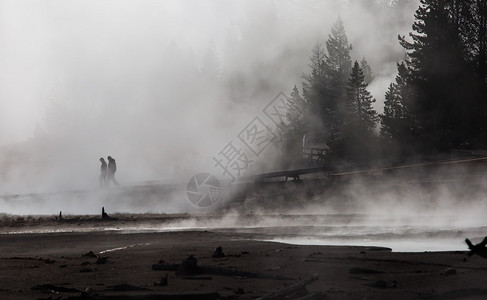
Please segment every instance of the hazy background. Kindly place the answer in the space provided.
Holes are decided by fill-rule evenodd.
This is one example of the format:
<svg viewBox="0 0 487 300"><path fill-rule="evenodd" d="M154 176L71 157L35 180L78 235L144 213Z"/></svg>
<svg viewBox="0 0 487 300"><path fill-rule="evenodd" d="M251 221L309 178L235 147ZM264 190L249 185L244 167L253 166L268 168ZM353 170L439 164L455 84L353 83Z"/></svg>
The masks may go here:
<svg viewBox="0 0 487 300"><path fill-rule="evenodd" d="M117 179L123 185L152 180L184 182L196 172L206 171L221 176L221 170L214 167L212 158L246 126L279 91L289 94L295 84L301 89L301 76L308 71L309 58L314 44L326 42L332 25L340 15L343 20L349 41L353 45L352 60L360 60L365 56L371 66L375 77L369 88L377 100L377 109L380 113L385 91L396 74L396 62L403 58L404 52L397 42L397 35L409 33L419 1L402 1L393 7L385 0L259 1L192 0L162 1L76 1L53 0L49 1L0 1L0 159L2 170L0 194L98 188L99 157L113 156L118 162Z"/></svg>

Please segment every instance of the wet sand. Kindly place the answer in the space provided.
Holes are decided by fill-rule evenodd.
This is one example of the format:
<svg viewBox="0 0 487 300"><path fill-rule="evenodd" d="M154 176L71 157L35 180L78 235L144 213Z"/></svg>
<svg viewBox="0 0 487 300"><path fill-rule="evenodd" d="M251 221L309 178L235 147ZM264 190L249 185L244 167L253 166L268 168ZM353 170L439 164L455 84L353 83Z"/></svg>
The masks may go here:
<svg viewBox="0 0 487 300"><path fill-rule="evenodd" d="M94 222L99 226L119 226L119 221L102 222L91 220L70 219L62 222L34 219L4 219L1 224L4 232L9 228L16 228L16 233L0 234L0 299L121 299L190 299L191 294L197 299L256 299L318 275L318 279L307 284L305 291L291 299L313 295L317 299L485 299L487 295L485 280L487 276L487 259L476 256L469 257L465 251L448 252L398 253L386 248L339 246L304 246L258 241L252 234L221 230L217 231L178 231L157 233L108 231L48 233L18 233L31 229L39 228L44 223L60 228L85 226ZM163 270L153 270L153 265L168 266L179 264L190 255L194 255L203 272L196 274L182 274L175 269ZM225 257L212 259L212 253L218 245L222 247ZM158 285L167 276L167 285ZM271 299L283 299L282 295ZM125 219L124 224L131 223Z"/></svg>

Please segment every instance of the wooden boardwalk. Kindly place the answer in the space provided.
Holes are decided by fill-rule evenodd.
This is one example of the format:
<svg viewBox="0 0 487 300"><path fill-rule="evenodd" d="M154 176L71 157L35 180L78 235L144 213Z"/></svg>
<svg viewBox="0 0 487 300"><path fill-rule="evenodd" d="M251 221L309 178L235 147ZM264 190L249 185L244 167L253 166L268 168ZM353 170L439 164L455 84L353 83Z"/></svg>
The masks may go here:
<svg viewBox="0 0 487 300"><path fill-rule="evenodd" d="M243 176L238 179L242 181L247 181L262 182L266 179L273 178L283 178L287 181L290 178L294 180L300 180L300 176L305 174L318 173L328 173L330 170L330 168L322 167L317 167L313 168L308 168L289 170L278 171L253 175Z"/></svg>
<svg viewBox="0 0 487 300"><path fill-rule="evenodd" d="M487 168L487 156L483 155L474 155L449 159L437 160L428 160L415 163L391 163L387 166L377 164L374 168L373 164L362 168L355 166L350 166L350 168L342 169L336 168L332 165L328 165L321 167L315 167L276 171L239 177L237 182L252 182L261 183L267 180L290 180L297 181L301 180L301 176L307 174L320 174L331 179L336 178L358 175L369 176L367 175L387 174L396 170L421 168L426 169L450 165L475 166L479 166L484 173ZM142 184L102 189L66 191L47 193L4 194L0 194L0 199L9 201L14 200L19 201L29 199L29 200L36 199L40 200L55 197L63 197L83 198L92 194L102 194L111 195L114 197L122 195L132 196L136 198L158 195L163 195L172 193L180 190L184 191L186 185L182 183L180 184L163 184L155 182L149 182Z"/></svg>
<svg viewBox="0 0 487 300"><path fill-rule="evenodd" d="M421 168L428 168L446 166L477 164L482 163L487 163L487 156L473 155L463 158L459 157L450 159L434 160L433 161L429 160L415 163L406 163L396 164L392 163L388 166L380 165L375 165L367 166L362 168L358 167L352 167L340 170L330 165L329 166L278 171L240 177L239 180L244 181L262 182L266 179L278 178L282 178L287 181L290 178L294 180L300 180L300 175L316 173L317 174L322 173L331 178L354 175L374 175L397 170Z"/></svg>

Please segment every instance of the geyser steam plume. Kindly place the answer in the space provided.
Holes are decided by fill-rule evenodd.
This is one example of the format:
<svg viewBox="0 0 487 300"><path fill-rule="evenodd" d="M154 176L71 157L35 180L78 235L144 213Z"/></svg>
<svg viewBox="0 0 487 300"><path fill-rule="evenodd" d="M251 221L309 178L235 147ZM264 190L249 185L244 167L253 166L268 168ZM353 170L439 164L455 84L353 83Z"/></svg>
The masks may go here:
<svg viewBox="0 0 487 300"><path fill-rule="evenodd" d="M0 148L1 176L0 193L9 194L93 189L98 186L98 158L110 155L116 158L118 165L117 178L123 184L135 184L146 181L184 182L197 171L216 172L212 159L278 92L289 93L295 84L300 87L303 73L307 72L310 53L313 46L326 40L331 26L340 15L343 20L353 49L353 59L367 58L376 76L370 88L379 101L395 74L395 63L405 55L396 40L397 34L405 34L409 31L417 1L406 1L397 5L382 1L371 1L369 6L360 1L325 0L321 1L192 1L96 1L68 2L59 0L46 2L28 1L0 1L1 27L0 72Z"/></svg>

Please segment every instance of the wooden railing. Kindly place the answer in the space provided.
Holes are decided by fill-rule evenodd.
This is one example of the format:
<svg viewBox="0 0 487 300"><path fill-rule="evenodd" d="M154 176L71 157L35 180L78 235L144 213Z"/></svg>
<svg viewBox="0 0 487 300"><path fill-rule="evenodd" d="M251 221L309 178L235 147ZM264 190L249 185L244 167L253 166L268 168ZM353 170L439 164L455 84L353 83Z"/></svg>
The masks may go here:
<svg viewBox="0 0 487 300"><path fill-rule="evenodd" d="M303 147L303 159L304 159L310 162L315 162L320 164L324 164L324 160L326 151L326 149L321 148L307 147Z"/></svg>

